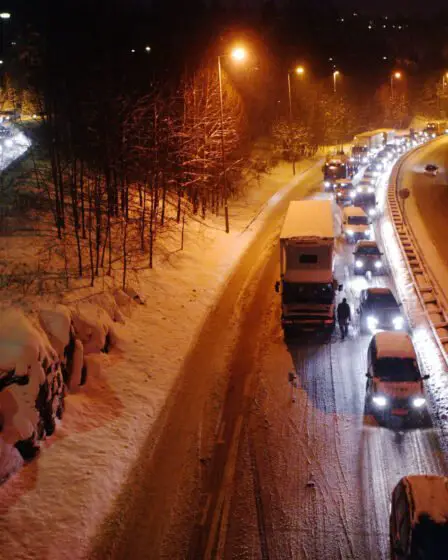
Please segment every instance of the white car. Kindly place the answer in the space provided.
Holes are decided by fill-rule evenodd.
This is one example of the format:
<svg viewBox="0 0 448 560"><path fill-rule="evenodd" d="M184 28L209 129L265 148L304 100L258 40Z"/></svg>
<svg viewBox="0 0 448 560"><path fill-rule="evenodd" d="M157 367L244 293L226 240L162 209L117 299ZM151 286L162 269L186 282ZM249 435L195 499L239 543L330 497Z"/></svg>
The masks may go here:
<svg viewBox="0 0 448 560"><path fill-rule="evenodd" d="M366 239L373 239L373 230L371 226L371 221L362 208L355 206L344 207L342 215L342 234L348 242L353 243L359 240Z"/></svg>
<svg viewBox="0 0 448 560"><path fill-rule="evenodd" d="M402 417L408 417L418 415L420 419L426 411L426 398L423 383L429 376L421 375L415 350L410 336L404 332L381 331L374 335L369 345L367 358L368 364L366 394L366 410L371 413L380 416L384 419L395 416Z"/></svg>
<svg viewBox="0 0 448 560"><path fill-rule="evenodd" d="M443 476L424 475L409 475L402 478L393 490L390 512L390 536L391 560L402 560L408 558L413 558L437 560L445 560L448 547L448 478Z"/></svg>

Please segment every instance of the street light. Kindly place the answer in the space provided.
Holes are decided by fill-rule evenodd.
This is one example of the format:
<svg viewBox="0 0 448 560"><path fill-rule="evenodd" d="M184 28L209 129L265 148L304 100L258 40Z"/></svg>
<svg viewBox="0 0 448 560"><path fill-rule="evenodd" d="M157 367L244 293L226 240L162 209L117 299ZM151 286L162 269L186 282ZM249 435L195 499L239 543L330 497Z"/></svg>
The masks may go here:
<svg viewBox="0 0 448 560"><path fill-rule="evenodd" d="M394 80L399 80L402 78L402 74L400 71L396 71L391 74L390 84L391 90L391 96L393 99L394 95Z"/></svg>
<svg viewBox="0 0 448 560"><path fill-rule="evenodd" d="M230 231L229 225L228 202L228 198L227 179L225 167L225 158L224 135L224 119L223 98L222 75L221 59L227 56L229 56L237 62L241 62L245 60L247 56L246 50L242 47L237 47L232 50L230 54L218 55L218 73L219 83L220 105L221 143L222 174L224 182L224 202L225 218L226 234Z"/></svg>
<svg viewBox="0 0 448 560"><path fill-rule="evenodd" d="M337 90L337 78L340 74L341 73L337 70L336 69L333 73L333 90L335 94Z"/></svg>
<svg viewBox="0 0 448 560"><path fill-rule="evenodd" d="M292 140L293 133L292 129L293 125L292 102L291 87L291 73L289 70L287 75L288 83L288 87L289 109L290 131L290 136ZM305 72L304 66L297 66L294 71L298 75L302 77ZM295 175L295 152L293 147L292 151L292 155L293 175Z"/></svg>

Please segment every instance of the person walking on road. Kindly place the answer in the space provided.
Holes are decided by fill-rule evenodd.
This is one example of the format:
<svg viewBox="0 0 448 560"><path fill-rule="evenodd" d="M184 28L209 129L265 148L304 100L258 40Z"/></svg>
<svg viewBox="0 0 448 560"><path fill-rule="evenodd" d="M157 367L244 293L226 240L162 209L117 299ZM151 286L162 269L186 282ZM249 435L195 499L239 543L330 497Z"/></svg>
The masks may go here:
<svg viewBox="0 0 448 560"><path fill-rule="evenodd" d="M341 333L341 338L343 341L345 337L348 336L348 324L351 319L351 312L349 304L348 305L347 301L345 297L342 302L338 304L337 311L337 318L339 326Z"/></svg>

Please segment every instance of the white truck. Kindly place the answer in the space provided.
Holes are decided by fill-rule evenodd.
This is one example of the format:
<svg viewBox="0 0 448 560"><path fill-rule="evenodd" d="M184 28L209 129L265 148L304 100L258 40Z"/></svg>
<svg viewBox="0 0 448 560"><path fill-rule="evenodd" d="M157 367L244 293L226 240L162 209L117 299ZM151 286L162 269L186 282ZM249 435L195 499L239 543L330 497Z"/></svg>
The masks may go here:
<svg viewBox="0 0 448 560"><path fill-rule="evenodd" d="M376 130L362 133L354 137L352 148L352 157L353 161L359 164L367 164L370 157L380 150L383 146L392 140L394 133L394 129L378 129Z"/></svg>
<svg viewBox="0 0 448 560"><path fill-rule="evenodd" d="M333 214L333 203L331 199L295 201L290 203L280 235L280 264L281 280L275 284L276 291L281 293L282 305L281 321L286 338L295 331L314 331L321 329L332 331L335 324L335 292L342 289L334 277L334 248L335 232Z"/></svg>

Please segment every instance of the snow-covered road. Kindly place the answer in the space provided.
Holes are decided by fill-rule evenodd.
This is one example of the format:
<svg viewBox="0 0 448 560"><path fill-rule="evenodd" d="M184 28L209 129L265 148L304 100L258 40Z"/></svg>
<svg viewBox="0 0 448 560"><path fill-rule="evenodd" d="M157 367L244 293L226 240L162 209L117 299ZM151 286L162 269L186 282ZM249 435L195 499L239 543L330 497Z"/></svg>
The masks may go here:
<svg viewBox="0 0 448 560"><path fill-rule="evenodd" d="M336 334L330 343L311 342L285 346L279 321L280 301L272 286L278 278L278 233L287 202L308 190L320 188L320 170L308 171L296 191L278 205L265 229L259 234L237 268L188 359L178 391L173 395L159 431L148 443L148 459L139 466L98 539L91 558L238 558L371 559L388 558L388 519L390 492L401 476L411 473L448 473L446 443L436 409L429 425L401 432L378 426L372 417L364 416L366 353L370 337L359 335L356 320L349 339L341 343ZM429 389L444 387L444 368L400 258L386 215L376 231L385 238L399 292L416 328L414 337L425 372L432 374ZM351 274L352 248L339 243L336 269L353 310L357 305L360 290L369 285L395 286L392 277L377 277L369 281ZM294 368L300 377L296 403L292 403L286 374Z"/></svg>

